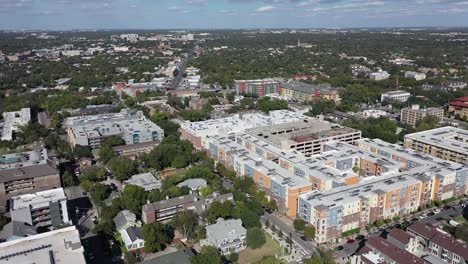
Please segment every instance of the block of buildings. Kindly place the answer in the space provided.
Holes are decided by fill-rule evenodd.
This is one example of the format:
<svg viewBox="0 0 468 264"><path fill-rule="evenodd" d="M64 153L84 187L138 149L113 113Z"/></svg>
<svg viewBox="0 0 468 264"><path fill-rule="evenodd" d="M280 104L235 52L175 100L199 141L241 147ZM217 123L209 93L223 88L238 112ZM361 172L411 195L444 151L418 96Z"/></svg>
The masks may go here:
<svg viewBox="0 0 468 264"><path fill-rule="evenodd" d="M242 94L246 94L257 97L261 98L268 94L275 94L273 93L281 94L281 86L279 80L271 79L259 79L257 80L235 80L235 86L237 95Z"/></svg>
<svg viewBox="0 0 468 264"><path fill-rule="evenodd" d="M84 250L81 244L79 233L75 226L68 227L48 232L18 239L2 243L0 243L0 262L26 263L47 264L56 263L79 264L87 264L84 255Z"/></svg>
<svg viewBox="0 0 468 264"><path fill-rule="evenodd" d="M124 181L123 184L123 188L124 188L129 185L135 185L145 189L145 191L150 191L155 189L159 189L163 186L161 181L156 179L152 173L144 173L142 174L134 175L129 178L129 179Z"/></svg>
<svg viewBox="0 0 468 264"><path fill-rule="evenodd" d="M458 98L453 101L449 103L449 112L454 114L460 116L460 118L468 118L468 96L463 97L459 98Z"/></svg>
<svg viewBox="0 0 468 264"><path fill-rule="evenodd" d="M43 148L38 148L34 150L17 153L4 154L0 155L0 169L4 169L22 167L33 165L43 164L47 163L48 156L47 149Z"/></svg>
<svg viewBox="0 0 468 264"><path fill-rule="evenodd" d="M407 232L416 237L418 243L429 256L424 258L433 263L451 263L464 264L468 263L468 245L462 241L458 241L449 234L443 231L420 222L416 222L407 228Z"/></svg>
<svg viewBox="0 0 468 264"><path fill-rule="evenodd" d="M377 72L374 72L369 74L369 78L372 80L379 81L388 79L390 76L390 74L386 71L381 71Z"/></svg>
<svg viewBox="0 0 468 264"><path fill-rule="evenodd" d="M172 198L144 205L142 209L142 219L144 223L151 223L155 221L162 221L170 219L175 216L179 212L185 210L191 210L195 211L199 214L203 213L211 204L212 202L217 201L221 202L228 201L233 201L233 194L228 194L220 195L214 192L211 196L205 197L200 197L197 193L193 193L188 195L177 197Z"/></svg>
<svg viewBox="0 0 468 264"><path fill-rule="evenodd" d="M400 122L405 123L403 124L408 124L414 127L418 122L427 116L432 116L436 117L441 121L443 120L444 116L444 109L442 108L425 108L421 109L418 105L412 105L411 108L406 107L401 109Z"/></svg>
<svg viewBox="0 0 468 264"><path fill-rule="evenodd" d="M279 124L306 119L310 118L301 114L286 110L278 110L276 111L272 111L267 115L260 113L237 114L233 116L224 118L207 120L198 122L188 122L181 124L181 138L190 141L196 149L202 149L202 140L208 136L233 134L244 131L249 128Z"/></svg>
<svg viewBox="0 0 468 264"><path fill-rule="evenodd" d="M365 246L359 250L357 254L351 257L351 264L359 264L363 263L374 264L393 263L422 264L426 264L427 262L420 258L398 247L381 237L374 236L369 238L366 242Z"/></svg>
<svg viewBox="0 0 468 264"><path fill-rule="evenodd" d="M15 221L24 222L35 227L52 227L57 228L63 225L67 225L71 224L71 219L69 218L67 204L67 198L62 188L54 189L12 197L10 201L10 212L12 220Z"/></svg>
<svg viewBox="0 0 468 264"><path fill-rule="evenodd" d="M468 131L463 129L448 126L405 135L404 146L430 155L442 159L464 164L468 164Z"/></svg>
<svg viewBox="0 0 468 264"><path fill-rule="evenodd" d="M247 231L242 225L242 221L239 219L233 219L225 220L221 218L218 218L216 223L211 225L206 226L206 238L200 241L201 246L213 246L217 248L223 254L229 254L233 252L238 252L246 248L246 235Z"/></svg>
<svg viewBox="0 0 468 264"><path fill-rule="evenodd" d="M85 146L89 146L94 149L99 147L102 141L106 138L113 136L119 136L123 138L127 144L135 144L162 140L164 136L164 131L159 127L145 117L141 111L132 113L124 108L120 113L116 113L88 116L78 116L65 119L65 125L67 128L69 142L73 146L78 145Z"/></svg>
<svg viewBox="0 0 468 264"><path fill-rule="evenodd" d="M60 175L58 170L48 164L39 164L41 165L36 165L14 168L0 170L0 210L4 208L7 202L7 200L15 196L33 193L61 187Z"/></svg>
<svg viewBox="0 0 468 264"><path fill-rule="evenodd" d="M136 215L128 210L123 210L118 213L113 219L114 225L115 223L116 230L120 232L121 231L126 229L132 226L138 227L141 226L141 222L137 220Z"/></svg>
<svg viewBox="0 0 468 264"><path fill-rule="evenodd" d="M396 91L392 91L384 93L381 94L381 102L387 101L392 102L396 101L397 102L406 102L411 96L411 94L410 93L405 91L398 90Z"/></svg>
<svg viewBox="0 0 468 264"><path fill-rule="evenodd" d="M411 78L416 80L417 81L418 81L426 79L426 74L424 73L410 71L406 71L404 76L407 78Z"/></svg>
<svg viewBox="0 0 468 264"><path fill-rule="evenodd" d="M1 130L1 140L8 141L10 141L14 139L14 132L19 131L20 127L25 125L29 123L31 119L31 113L30 108L23 108L19 111L9 112L4 112L3 115L3 127Z"/></svg>
<svg viewBox="0 0 468 264"><path fill-rule="evenodd" d="M337 90L330 87L305 83L297 81L290 80L286 82L281 82L281 95L291 99L296 100L301 102L308 101L320 100L321 99L329 101L333 101L338 104L341 100L341 99Z"/></svg>

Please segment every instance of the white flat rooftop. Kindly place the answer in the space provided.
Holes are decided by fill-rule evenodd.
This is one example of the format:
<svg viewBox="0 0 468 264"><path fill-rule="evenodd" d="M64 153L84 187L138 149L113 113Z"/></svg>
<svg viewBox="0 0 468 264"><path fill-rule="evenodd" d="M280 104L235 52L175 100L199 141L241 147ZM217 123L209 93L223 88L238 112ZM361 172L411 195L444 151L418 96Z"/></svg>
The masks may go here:
<svg viewBox="0 0 468 264"><path fill-rule="evenodd" d="M32 209L39 208L48 207L49 203L63 200L67 199L64 192L63 188L54 189L28 194L17 196L11 198L12 203L11 204L11 210L17 210L22 208L31 207Z"/></svg>

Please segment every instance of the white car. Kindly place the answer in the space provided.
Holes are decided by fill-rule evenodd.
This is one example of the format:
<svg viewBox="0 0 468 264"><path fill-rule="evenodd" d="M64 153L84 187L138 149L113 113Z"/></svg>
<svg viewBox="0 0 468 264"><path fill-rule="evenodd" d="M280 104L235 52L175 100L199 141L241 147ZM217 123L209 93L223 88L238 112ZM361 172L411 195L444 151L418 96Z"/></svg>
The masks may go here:
<svg viewBox="0 0 468 264"><path fill-rule="evenodd" d="M440 213L441 211L441 209L435 209L433 212L436 214Z"/></svg>
<svg viewBox="0 0 468 264"><path fill-rule="evenodd" d="M419 218L422 219L426 218L428 216L424 215L420 215Z"/></svg>

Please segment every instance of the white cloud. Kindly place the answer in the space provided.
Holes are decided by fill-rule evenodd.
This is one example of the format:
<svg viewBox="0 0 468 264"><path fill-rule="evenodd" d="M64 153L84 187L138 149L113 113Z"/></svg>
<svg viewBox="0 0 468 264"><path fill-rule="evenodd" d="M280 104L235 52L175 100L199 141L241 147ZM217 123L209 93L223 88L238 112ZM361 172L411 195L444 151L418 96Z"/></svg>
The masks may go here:
<svg viewBox="0 0 468 264"><path fill-rule="evenodd" d="M258 8L254 11L259 12L269 12L275 9L277 7L271 6L263 6Z"/></svg>

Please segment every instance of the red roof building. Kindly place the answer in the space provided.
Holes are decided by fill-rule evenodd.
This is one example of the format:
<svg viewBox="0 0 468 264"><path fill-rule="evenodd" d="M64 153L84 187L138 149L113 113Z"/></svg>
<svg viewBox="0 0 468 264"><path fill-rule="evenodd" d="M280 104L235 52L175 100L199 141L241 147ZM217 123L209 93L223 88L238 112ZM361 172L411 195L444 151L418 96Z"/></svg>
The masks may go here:
<svg viewBox="0 0 468 264"><path fill-rule="evenodd" d="M468 118L468 96L467 96L456 99L449 103L449 112L453 112L456 115L460 115L461 118L466 117Z"/></svg>

